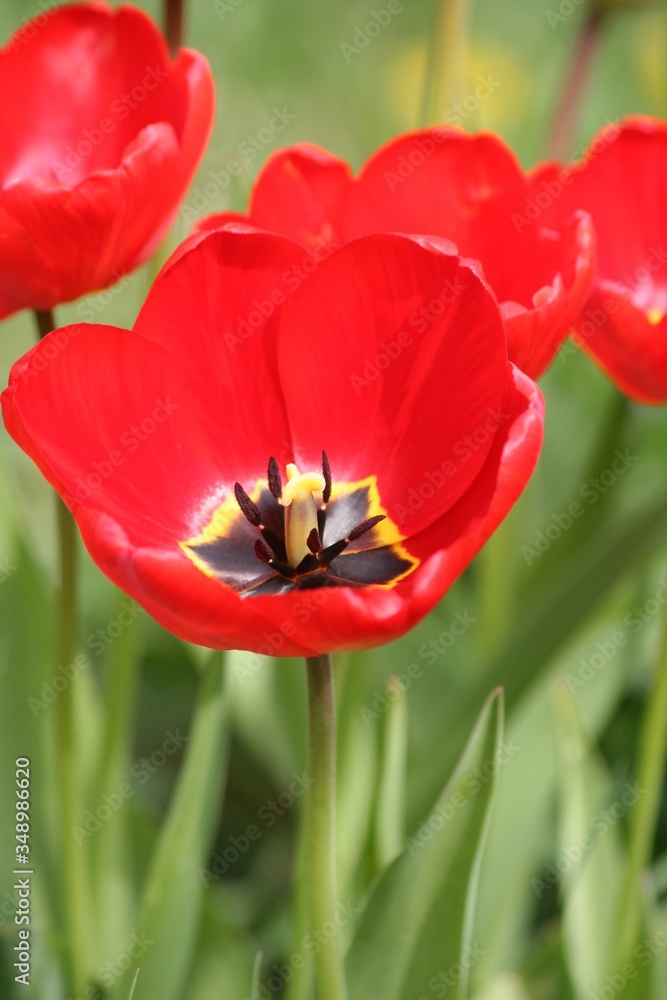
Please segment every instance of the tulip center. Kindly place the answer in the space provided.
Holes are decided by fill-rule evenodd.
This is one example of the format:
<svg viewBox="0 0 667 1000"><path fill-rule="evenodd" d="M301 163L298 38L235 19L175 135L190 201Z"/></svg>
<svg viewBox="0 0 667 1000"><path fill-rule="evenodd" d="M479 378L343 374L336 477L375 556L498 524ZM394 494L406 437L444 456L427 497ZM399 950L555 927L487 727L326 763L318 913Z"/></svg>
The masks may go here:
<svg viewBox="0 0 667 1000"><path fill-rule="evenodd" d="M249 493L239 481L199 535L180 544L186 553L204 573L219 579L244 596L326 586L364 587L373 584L390 587L415 569L419 562L402 545L403 537L382 506L374 475L358 482L333 482L327 455L322 452L322 471L300 471L296 464L287 464L284 484L275 458L269 459L267 476Z"/></svg>

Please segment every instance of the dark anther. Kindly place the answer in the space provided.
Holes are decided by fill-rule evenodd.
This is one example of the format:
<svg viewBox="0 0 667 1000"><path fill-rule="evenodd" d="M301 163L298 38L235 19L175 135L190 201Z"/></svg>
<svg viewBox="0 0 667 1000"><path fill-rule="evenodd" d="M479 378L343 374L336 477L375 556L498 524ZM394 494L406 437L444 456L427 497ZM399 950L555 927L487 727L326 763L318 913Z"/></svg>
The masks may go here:
<svg viewBox="0 0 667 1000"><path fill-rule="evenodd" d="M386 517L386 515L376 515L361 523L352 530L348 536L347 540L351 542L357 539L370 530L378 523Z"/></svg>
<svg viewBox="0 0 667 1000"><path fill-rule="evenodd" d="M260 539L256 539L254 543L254 550L255 554L260 561L268 564L275 558L270 548Z"/></svg>
<svg viewBox="0 0 667 1000"><path fill-rule="evenodd" d="M276 458L272 457L269 459L268 470L268 477L267 475L269 489L274 498L280 500L282 496L282 482Z"/></svg>
<svg viewBox="0 0 667 1000"><path fill-rule="evenodd" d="M325 485L322 496L324 505L328 503L331 495L332 485L331 472L328 458L326 453L323 449L322 454L322 464L323 474L325 481Z"/></svg>
<svg viewBox="0 0 667 1000"><path fill-rule="evenodd" d="M287 579L294 579L297 575L297 570L276 558L270 548L260 539L256 539L254 545L254 551L258 559L264 563L270 564L273 569Z"/></svg>
<svg viewBox="0 0 667 1000"><path fill-rule="evenodd" d="M309 550L313 555L317 555L322 549L322 545L317 528L313 528L309 534L306 543Z"/></svg>
<svg viewBox="0 0 667 1000"><path fill-rule="evenodd" d="M262 522L262 517L260 509L248 495L238 481L234 486L235 498L242 512L248 521L255 527L259 527Z"/></svg>
<svg viewBox="0 0 667 1000"><path fill-rule="evenodd" d="M339 555L343 552L349 543L356 540L368 531L372 529L375 525L386 517L386 515L377 515L362 522L353 529L346 538L342 539L323 549L318 555L318 559L321 567L325 568Z"/></svg>

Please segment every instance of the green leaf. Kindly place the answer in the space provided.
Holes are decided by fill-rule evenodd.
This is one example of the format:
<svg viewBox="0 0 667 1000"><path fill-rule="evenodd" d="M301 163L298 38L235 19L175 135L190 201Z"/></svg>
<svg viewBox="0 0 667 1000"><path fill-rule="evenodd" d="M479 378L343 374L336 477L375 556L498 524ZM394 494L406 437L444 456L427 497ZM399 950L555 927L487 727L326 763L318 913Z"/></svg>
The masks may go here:
<svg viewBox="0 0 667 1000"><path fill-rule="evenodd" d="M502 692L496 691L487 701L461 759L430 816L407 842L402 853L380 878L370 896L347 959L347 973L351 1000L363 1000L374 995L387 1000L411 1000L430 989L454 988L450 995L462 999L467 996L469 968L479 958L473 936L473 916L479 867L496 785L502 735L503 705Z"/></svg>
<svg viewBox="0 0 667 1000"><path fill-rule="evenodd" d="M556 572L546 574L548 582L542 586L517 620L515 628L485 679L489 684L504 684L508 705L513 704L571 635L601 603L614 585L646 558L664 536L667 525L667 506L663 499L648 505L634 517L619 518L605 530L580 547L575 556Z"/></svg>
<svg viewBox="0 0 667 1000"><path fill-rule="evenodd" d="M129 993L128 992L127 1000L133 1000L134 993L137 981L139 974L140 969L137 969L133 978Z"/></svg>
<svg viewBox="0 0 667 1000"><path fill-rule="evenodd" d="M612 917L618 904L622 866L622 852L618 821L629 810L631 800L627 788L616 794L605 764L591 746L579 718L577 705L565 682L560 680L553 685L551 693L558 739L560 792L558 855L555 861L553 878L560 881L564 903L563 926L563 947L577 998L587 1000L591 992L597 993L605 984L605 977L613 968L612 941L615 928Z"/></svg>
<svg viewBox="0 0 667 1000"><path fill-rule="evenodd" d="M251 990L251 1000L258 1000L258 996L260 983L260 979L262 956L262 952L258 952L255 959L253 970Z"/></svg>
<svg viewBox="0 0 667 1000"><path fill-rule="evenodd" d="M187 749L172 802L161 828L144 891L138 930L147 947L141 961L140 997L181 1000L195 944L202 903L205 880L202 876L216 823L226 770L227 749L226 702L223 693L223 672L219 654L214 654L202 681ZM127 985L123 982L121 997L127 990Z"/></svg>

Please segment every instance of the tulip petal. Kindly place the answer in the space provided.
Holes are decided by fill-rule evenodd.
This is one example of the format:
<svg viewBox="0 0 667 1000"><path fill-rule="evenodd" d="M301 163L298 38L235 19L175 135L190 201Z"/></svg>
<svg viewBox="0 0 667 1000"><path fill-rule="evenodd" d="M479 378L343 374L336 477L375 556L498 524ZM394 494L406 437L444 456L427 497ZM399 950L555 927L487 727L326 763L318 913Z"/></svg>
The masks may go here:
<svg viewBox="0 0 667 1000"><path fill-rule="evenodd" d="M506 351L504 333L497 305L482 280L456 257L424 248L404 237L384 236L356 240L326 260L283 309L278 345L278 363L299 467L317 468L321 448L326 450L336 477L350 481L377 474L382 502L399 527L414 493L418 510L411 519L416 532L442 513L463 493L483 463L496 427L493 422L503 392Z"/></svg>

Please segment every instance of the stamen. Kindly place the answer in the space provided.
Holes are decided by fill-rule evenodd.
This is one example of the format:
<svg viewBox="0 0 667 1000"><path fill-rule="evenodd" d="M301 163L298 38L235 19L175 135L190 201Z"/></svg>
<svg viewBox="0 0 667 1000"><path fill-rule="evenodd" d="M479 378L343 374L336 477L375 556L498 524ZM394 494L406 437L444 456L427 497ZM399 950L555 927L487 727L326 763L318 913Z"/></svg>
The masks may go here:
<svg viewBox="0 0 667 1000"><path fill-rule="evenodd" d="M276 559L273 553L270 549L261 539L257 539L254 544L254 550L257 557L262 563L268 564L277 572L288 579L293 579L297 574L295 569Z"/></svg>
<svg viewBox="0 0 667 1000"><path fill-rule="evenodd" d="M282 482L277 462L275 458L271 456L268 466L268 475L267 477L269 489L271 493L276 500L281 500L282 496Z"/></svg>
<svg viewBox="0 0 667 1000"><path fill-rule="evenodd" d="M343 552L349 543L356 540L371 529L378 523L386 517L386 515L377 515L362 522L353 529L346 538L340 540L328 546L318 554L318 559L321 567L325 568L339 555Z"/></svg>
<svg viewBox="0 0 667 1000"><path fill-rule="evenodd" d="M326 451L322 450L322 467L325 484L322 498L325 505L328 503L331 495L332 483L331 472L328 458Z"/></svg>
<svg viewBox="0 0 667 1000"><path fill-rule="evenodd" d="M262 517L260 509L257 505L248 495L239 482L234 484L234 491L236 500L242 512L248 521L255 527L259 527L262 522Z"/></svg>
<svg viewBox="0 0 667 1000"><path fill-rule="evenodd" d="M315 555L322 551L322 544L317 527L313 528L307 538L307 546L311 553Z"/></svg>
<svg viewBox="0 0 667 1000"><path fill-rule="evenodd" d="M347 540L349 542L356 540L371 529L382 520L385 519L386 515L382 514L370 518L356 526L349 534Z"/></svg>
<svg viewBox="0 0 667 1000"><path fill-rule="evenodd" d="M260 561L267 564L271 562L274 558L274 556L270 548L260 539L256 539L254 543L254 550L255 554Z"/></svg>

